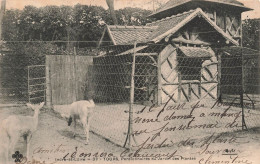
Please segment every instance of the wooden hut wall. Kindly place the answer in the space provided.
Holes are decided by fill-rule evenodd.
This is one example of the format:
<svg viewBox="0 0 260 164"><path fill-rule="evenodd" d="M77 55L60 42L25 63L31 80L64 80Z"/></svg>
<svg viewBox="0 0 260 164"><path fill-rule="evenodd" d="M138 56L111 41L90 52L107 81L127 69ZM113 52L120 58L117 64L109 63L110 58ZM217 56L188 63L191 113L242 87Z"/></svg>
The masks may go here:
<svg viewBox="0 0 260 164"><path fill-rule="evenodd" d="M161 100L162 104L166 103L170 99L174 102L183 102L197 100L203 98L217 99L217 88L218 84L217 79L217 60L215 56L210 59L203 61L199 66L195 64L194 68L201 67L199 72L193 77L197 79L188 80L184 78L185 74L185 70L180 69L188 68L193 69L189 62L184 65L178 62L178 58L177 49L171 45L167 45L163 51L159 54L161 59L161 75L158 76L161 78L161 89L158 90L161 91Z"/></svg>
<svg viewBox="0 0 260 164"><path fill-rule="evenodd" d="M241 13L227 12L229 11L223 12L218 11L216 15L216 24L224 31L231 36L236 40L241 40L242 31L241 20Z"/></svg>
<svg viewBox="0 0 260 164"><path fill-rule="evenodd" d="M206 60L202 63L201 78L201 96L199 96L203 99L204 98L217 99L218 80L217 78L218 74L218 68L217 70L218 65L218 62L216 57L212 57L211 59L207 60Z"/></svg>
<svg viewBox="0 0 260 164"><path fill-rule="evenodd" d="M178 94L176 94L176 92L178 89L178 79L177 60L177 55L176 48L171 45L168 45L163 49L159 55L160 55L161 59L161 75L158 76L161 78L161 95L162 103L166 103L172 95L172 101L177 102L178 98Z"/></svg>

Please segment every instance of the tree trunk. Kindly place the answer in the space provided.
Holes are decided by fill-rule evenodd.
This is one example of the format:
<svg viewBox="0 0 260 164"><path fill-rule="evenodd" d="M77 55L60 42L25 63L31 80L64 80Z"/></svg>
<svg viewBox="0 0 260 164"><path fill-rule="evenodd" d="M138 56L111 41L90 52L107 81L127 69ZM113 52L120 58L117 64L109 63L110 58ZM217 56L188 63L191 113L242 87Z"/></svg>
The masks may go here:
<svg viewBox="0 0 260 164"><path fill-rule="evenodd" d="M106 2L109 8L110 12L110 14L112 18L114 25L117 25L118 24L115 12L114 7L114 0L106 0Z"/></svg>

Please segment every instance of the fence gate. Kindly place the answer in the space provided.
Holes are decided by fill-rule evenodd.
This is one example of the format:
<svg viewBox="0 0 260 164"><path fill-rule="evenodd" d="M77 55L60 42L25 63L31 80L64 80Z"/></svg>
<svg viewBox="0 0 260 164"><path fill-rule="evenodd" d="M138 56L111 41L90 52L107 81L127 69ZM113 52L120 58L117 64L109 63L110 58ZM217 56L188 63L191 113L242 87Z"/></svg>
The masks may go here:
<svg viewBox="0 0 260 164"><path fill-rule="evenodd" d="M30 103L34 103L45 102L45 98L46 82L45 69L45 65L30 65L32 66L28 66L28 98Z"/></svg>

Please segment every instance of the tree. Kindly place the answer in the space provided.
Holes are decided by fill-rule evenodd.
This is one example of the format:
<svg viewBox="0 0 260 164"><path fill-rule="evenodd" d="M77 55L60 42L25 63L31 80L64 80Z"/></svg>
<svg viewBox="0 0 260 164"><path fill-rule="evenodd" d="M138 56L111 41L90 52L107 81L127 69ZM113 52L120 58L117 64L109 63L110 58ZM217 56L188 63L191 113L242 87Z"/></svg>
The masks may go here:
<svg viewBox="0 0 260 164"><path fill-rule="evenodd" d="M118 24L115 12L114 7L114 0L106 0L106 2L109 8L111 17L115 26L116 25Z"/></svg>
<svg viewBox="0 0 260 164"><path fill-rule="evenodd" d="M136 8L126 7L128 8L120 9L119 9L116 13L118 20L119 24L122 25L133 25L138 26L142 25L143 26L152 21L153 20L146 17L152 13L150 10L145 10L140 8Z"/></svg>
<svg viewBox="0 0 260 164"><path fill-rule="evenodd" d="M22 40L20 38L21 34L18 31L18 25L20 21L19 16L20 18L21 11L16 9L17 10L11 9L6 11L3 20L2 29L3 31L2 36L4 40L9 41L18 41Z"/></svg>
<svg viewBox="0 0 260 164"><path fill-rule="evenodd" d="M31 6L27 6L22 10L7 10L3 20L3 36L6 41L52 41L60 47L72 46L77 46L79 45L69 44L67 46L66 42L77 41L98 41L101 37L105 24L113 24L113 21L108 11L101 7L76 4L74 7L70 6L49 6L38 8ZM151 12L151 11L138 8L124 8L126 9L115 10L118 25L144 25L152 20L146 18ZM96 46L92 44L85 42L87 43L80 43L80 47Z"/></svg>
<svg viewBox="0 0 260 164"><path fill-rule="evenodd" d="M2 40L2 26L3 22L2 24L3 20L3 17L5 12L6 6L6 0L2 0L1 5L0 18L0 40Z"/></svg>
<svg viewBox="0 0 260 164"><path fill-rule="evenodd" d="M254 49L259 50L260 28L260 19L246 19L243 23L243 46L246 47Z"/></svg>

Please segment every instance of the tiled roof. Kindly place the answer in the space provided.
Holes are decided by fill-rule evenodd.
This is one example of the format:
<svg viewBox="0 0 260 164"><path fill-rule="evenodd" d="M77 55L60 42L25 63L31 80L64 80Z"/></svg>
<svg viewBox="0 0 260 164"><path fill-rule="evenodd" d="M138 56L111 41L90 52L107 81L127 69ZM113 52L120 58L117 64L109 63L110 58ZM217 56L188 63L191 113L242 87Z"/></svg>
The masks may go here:
<svg viewBox="0 0 260 164"><path fill-rule="evenodd" d="M246 47L239 47L234 46L230 47L226 47L221 49L226 53L223 54L228 55L239 55L243 54L243 57L248 58L257 57L255 56L260 56L260 51L258 50L251 49Z"/></svg>
<svg viewBox="0 0 260 164"><path fill-rule="evenodd" d="M147 26L158 26L157 30L156 30L149 36L149 40L152 40L168 31L174 28L181 22L186 18L192 14L193 12L194 14L194 10L189 10L191 11L187 12L176 15L159 20L151 23L147 24Z"/></svg>
<svg viewBox="0 0 260 164"><path fill-rule="evenodd" d="M114 45L132 45L135 41L139 43L152 42L157 43L161 41L163 39L173 35L175 33L181 28L193 19L198 16L200 16L206 20L211 26L227 40L236 45L238 45L237 41L234 40L231 36L227 34L211 20L208 16L199 8L195 10L193 10L169 17L150 23L145 26L111 26L107 25L107 29L106 29Z"/></svg>
<svg viewBox="0 0 260 164"><path fill-rule="evenodd" d="M216 3L229 5L234 6L241 7L239 8L244 8L244 10L250 10L250 9L244 6L244 4L236 0L169 0L168 2L158 9L153 13L150 16L156 15L157 14L163 11L164 11L175 8L176 7L189 2L195 1L212 2Z"/></svg>
<svg viewBox="0 0 260 164"><path fill-rule="evenodd" d="M155 42L156 43L162 40L162 39L172 35L189 22L193 19L198 16L200 16L206 20L212 27L226 39L232 42L233 44L238 45L238 42L234 40L231 36L227 34L219 27L199 8L195 9L197 10L190 10L189 12L185 12L181 14L176 15L169 17L163 19L149 24L146 26L158 26L158 27L151 35L149 39L149 41Z"/></svg>
<svg viewBox="0 0 260 164"><path fill-rule="evenodd" d="M209 50L205 48L193 47L186 47L182 46L178 48L186 57L195 58L193 57L209 58L213 57L214 56L213 52L214 53L213 51L209 49Z"/></svg>
<svg viewBox="0 0 260 164"><path fill-rule="evenodd" d="M121 53L115 56L130 54L133 54L134 52L138 53L137 52L144 49L148 47L149 46L138 46L140 47L133 48Z"/></svg>
<svg viewBox="0 0 260 164"><path fill-rule="evenodd" d="M149 37L153 31L156 27L149 27L143 26L145 27L136 26L138 27L132 26L107 26L109 32L111 36L110 36L115 46L116 45L126 45L133 44L135 41L139 43L142 42L146 42Z"/></svg>

